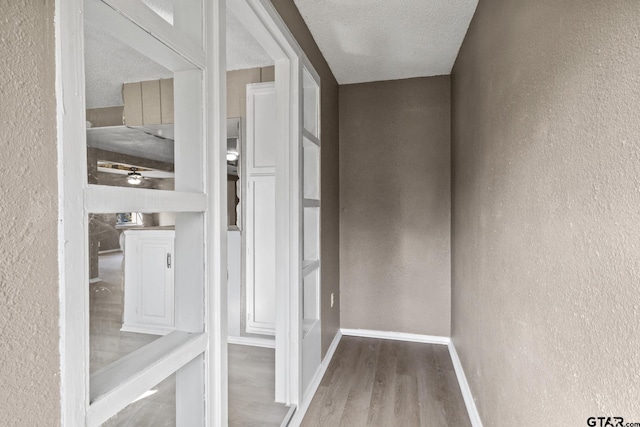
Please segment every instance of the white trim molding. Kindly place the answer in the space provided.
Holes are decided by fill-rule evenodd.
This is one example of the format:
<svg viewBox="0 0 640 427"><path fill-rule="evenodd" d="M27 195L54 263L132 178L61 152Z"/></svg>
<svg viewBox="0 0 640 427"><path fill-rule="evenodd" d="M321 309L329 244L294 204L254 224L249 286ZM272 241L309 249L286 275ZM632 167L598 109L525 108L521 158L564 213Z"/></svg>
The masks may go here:
<svg viewBox="0 0 640 427"><path fill-rule="evenodd" d="M240 345L258 347L275 349L275 339L259 338L252 337L234 336L228 336L227 339L228 344Z"/></svg>
<svg viewBox="0 0 640 427"><path fill-rule="evenodd" d="M464 371L453 342L449 342L448 347L450 355L458 381L460 388L471 423L473 427L483 427L483 425L480 417L471 391L465 375Z"/></svg>
<svg viewBox="0 0 640 427"><path fill-rule="evenodd" d="M341 339L343 334L340 329L338 330L317 372L311 381L299 408L295 412L288 425L290 427L297 427L301 424L313 398L314 397L321 382L331 361Z"/></svg>
<svg viewBox="0 0 640 427"><path fill-rule="evenodd" d="M451 340L449 337L416 334L396 332L359 329L348 329L342 328L341 331L342 335L347 336L352 336L361 337L382 339L413 342L434 344L443 345L449 345Z"/></svg>

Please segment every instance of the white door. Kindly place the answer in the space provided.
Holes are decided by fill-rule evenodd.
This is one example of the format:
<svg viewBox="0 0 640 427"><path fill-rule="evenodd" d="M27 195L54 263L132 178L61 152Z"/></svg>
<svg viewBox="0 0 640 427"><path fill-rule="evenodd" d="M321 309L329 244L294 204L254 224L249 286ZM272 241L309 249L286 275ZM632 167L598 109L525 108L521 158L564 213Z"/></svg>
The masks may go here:
<svg viewBox="0 0 640 427"><path fill-rule="evenodd" d="M246 254L246 332L273 336L276 332L276 177L275 158L277 135L276 94L274 82L247 85L247 107L246 172L245 186L246 214L245 240Z"/></svg>

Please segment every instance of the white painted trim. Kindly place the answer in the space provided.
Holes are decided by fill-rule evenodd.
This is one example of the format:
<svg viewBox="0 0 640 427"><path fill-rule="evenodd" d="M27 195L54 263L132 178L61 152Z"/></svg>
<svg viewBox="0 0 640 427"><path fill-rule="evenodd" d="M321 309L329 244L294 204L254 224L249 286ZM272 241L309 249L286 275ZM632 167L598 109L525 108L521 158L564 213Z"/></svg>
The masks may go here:
<svg viewBox="0 0 640 427"><path fill-rule="evenodd" d="M227 224L226 127L227 116L226 107L226 0L204 1L205 13L205 47L207 62L207 69L205 73L206 99L208 119L206 129L207 144L205 148L205 155L207 166L205 176L205 190L208 195L208 208L205 218L207 242L205 303L209 309L205 321L205 329L209 334L209 346L205 356L206 427L223 427L228 425L228 363L227 348Z"/></svg>
<svg viewBox="0 0 640 427"><path fill-rule="evenodd" d="M313 398L314 397L338 346L343 334L340 329L338 330L320 366L305 393L305 395L299 408L297 409L288 426L297 427L301 424Z"/></svg>
<svg viewBox="0 0 640 427"><path fill-rule="evenodd" d="M196 334L190 334L183 332L173 332L97 371L91 377L91 404L88 409L86 424L90 426L99 426L111 417L131 403L141 394L181 368L205 350L208 339L206 333Z"/></svg>
<svg viewBox="0 0 640 427"><path fill-rule="evenodd" d="M89 279L88 252L88 222L83 203L83 188L87 185L86 152L84 61L83 33L84 29L84 2L80 0L55 0L54 21L55 31L56 71L58 201L58 235L60 362L60 403L61 409L60 422L62 426L84 426L89 400L89 335L88 331L89 317L88 298L89 289L86 285Z"/></svg>
<svg viewBox="0 0 640 427"><path fill-rule="evenodd" d="M464 370L454 345L453 342L449 342L448 347L450 355L458 381L460 388L471 423L473 427L482 427L483 425L476 406L474 398L465 375Z"/></svg>
<svg viewBox="0 0 640 427"><path fill-rule="evenodd" d="M395 332L359 329L352 329L342 328L341 331L344 336L352 336L372 338L392 340L413 342L434 344L443 345L448 345L451 341L450 337L425 335L417 334Z"/></svg>
<svg viewBox="0 0 640 427"><path fill-rule="evenodd" d="M237 336L228 336L227 339L228 344L232 344L265 348L270 348L275 349L275 340L271 339Z"/></svg>
<svg viewBox="0 0 640 427"><path fill-rule="evenodd" d="M204 212L207 207L207 195L203 193L133 188L119 187L100 185L89 185L85 190L86 207L89 212L102 213L137 212L146 213L169 212Z"/></svg>
<svg viewBox="0 0 640 427"><path fill-rule="evenodd" d="M99 251L98 254L100 255L112 253L118 252L122 252L121 249L109 249L111 250L107 250Z"/></svg>
<svg viewBox="0 0 640 427"><path fill-rule="evenodd" d="M93 278L89 280L89 283L92 284L97 283L102 281L103 280L99 277L95 277L97 278Z"/></svg>

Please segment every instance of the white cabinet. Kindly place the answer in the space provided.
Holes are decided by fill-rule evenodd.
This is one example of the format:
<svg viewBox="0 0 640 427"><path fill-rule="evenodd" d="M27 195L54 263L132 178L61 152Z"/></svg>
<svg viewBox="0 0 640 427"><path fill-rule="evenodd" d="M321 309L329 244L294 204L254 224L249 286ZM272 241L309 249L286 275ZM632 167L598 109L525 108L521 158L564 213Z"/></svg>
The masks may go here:
<svg viewBox="0 0 640 427"><path fill-rule="evenodd" d="M125 230L124 235L124 310L122 331L162 335L175 330L174 311L174 248L175 230Z"/></svg>
<svg viewBox="0 0 640 427"><path fill-rule="evenodd" d="M276 95L274 82L247 85L247 129L245 166L246 178L243 182L246 207L245 243L246 255L246 332L267 335L275 335L276 307L276 239L275 158L277 136L276 103Z"/></svg>

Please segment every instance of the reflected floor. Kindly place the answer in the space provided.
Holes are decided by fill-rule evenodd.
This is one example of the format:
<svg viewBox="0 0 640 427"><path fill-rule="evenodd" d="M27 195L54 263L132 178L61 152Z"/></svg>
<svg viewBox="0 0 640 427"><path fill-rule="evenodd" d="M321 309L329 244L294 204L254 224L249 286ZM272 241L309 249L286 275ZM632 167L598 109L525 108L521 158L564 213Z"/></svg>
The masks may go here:
<svg viewBox="0 0 640 427"><path fill-rule="evenodd" d="M121 331L124 306L124 293L123 252L118 252L100 255L98 260L100 281L90 284L90 369L91 373L142 347L161 336L153 335Z"/></svg>
<svg viewBox="0 0 640 427"><path fill-rule="evenodd" d="M99 276L101 281L90 285L90 368L92 373L105 366L159 338L159 336L121 331L124 303L123 253L118 252L99 255ZM275 355L273 349L234 345L229 345L229 426L279 426L286 415L288 407L274 403L275 373ZM175 374L151 389L152 392L133 403L104 424L104 426L168 427L175 426Z"/></svg>
<svg viewBox="0 0 640 427"><path fill-rule="evenodd" d="M229 426L280 426L288 411L289 407L274 402L275 392L275 350L271 349L229 344L228 349L229 373Z"/></svg>

